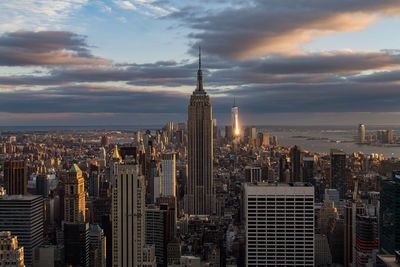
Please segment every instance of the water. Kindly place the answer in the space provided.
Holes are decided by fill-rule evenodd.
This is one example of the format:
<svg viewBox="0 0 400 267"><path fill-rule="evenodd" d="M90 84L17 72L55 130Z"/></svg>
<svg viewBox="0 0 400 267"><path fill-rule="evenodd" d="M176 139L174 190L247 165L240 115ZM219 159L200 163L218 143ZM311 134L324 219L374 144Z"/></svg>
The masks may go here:
<svg viewBox="0 0 400 267"><path fill-rule="evenodd" d="M279 145L284 147L296 145L300 146L304 149L310 151L324 153L329 153L331 148L343 149L346 153L361 152L369 155L373 153L377 154L381 154L386 158L400 158L400 146L390 145L381 146L365 145L356 144L357 129L346 127L295 127L261 127L257 130L264 130L269 132L271 136L278 136ZM387 129L393 129L395 137L399 136L399 129L395 127L387 127L383 128L375 127L370 127L367 131L367 135L376 133L376 130Z"/></svg>

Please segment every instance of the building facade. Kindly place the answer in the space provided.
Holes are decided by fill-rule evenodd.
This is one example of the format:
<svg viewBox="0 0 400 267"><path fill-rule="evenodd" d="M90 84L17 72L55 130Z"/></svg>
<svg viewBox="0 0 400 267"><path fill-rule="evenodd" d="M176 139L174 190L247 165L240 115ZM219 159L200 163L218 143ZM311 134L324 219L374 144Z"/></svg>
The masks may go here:
<svg viewBox="0 0 400 267"><path fill-rule="evenodd" d="M10 231L12 236L17 236L19 245L24 247L24 261L26 266L31 267L33 263L33 251L36 247L41 245L43 241L43 207L44 205L42 196L36 196L28 195L24 196L20 195L6 195L4 196L0 196L0 231Z"/></svg>
<svg viewBox="0 0 400 267"><path fill-rule="evenodd" d="M65 199L64 220L67 223L81 223L85 222L85 198L84 183L84 179L82 175L82 172L78 166L74 164L69 171L67 175L66 179L64 183L65 194L64 199Z"/></svg>
<svg viewBox="0 0 400 267"><path fill-rule="evenodd" d="M244 184L243 205L245 221L246 235L246 266L314 266L314 188L310 186L291 186L287 184L280 184L276 185L268 184Z"/></svg>
<svg viewBox="0 0 400 267"><path fill-rule="evenodd" d="M5 161L4 164L4 178L6 193L9 195L27 195L27 167L25 161Z"/></svg>
<svg viewBox="0 0 400 267"><path fill-rule="evenodd" d="M172 196L176 197L176 170L175 153L162 153L161 170L162 176L161 181L162 185L161 190L161 195L164 196Z"/></svg>
<svg viewBox="0 0 400 267"><path fill-rule="evenodd" d="M141 173L141 165L133 161L118 164L113 186L112 212L113 226L113 235L112 239L113 245L113 267L133 267L142 266L143 248L145 244L145 192L144 177Z"/></svg>

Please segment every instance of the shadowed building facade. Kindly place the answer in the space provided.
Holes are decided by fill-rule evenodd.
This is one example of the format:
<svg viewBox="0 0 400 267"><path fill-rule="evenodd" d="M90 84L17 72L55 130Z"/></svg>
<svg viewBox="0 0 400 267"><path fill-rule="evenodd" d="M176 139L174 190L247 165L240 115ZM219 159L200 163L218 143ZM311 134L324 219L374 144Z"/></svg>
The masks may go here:
<svg viewBox="0 0 400 267"><path fill-rule="evenodd" d="M25 161L5 161L4 164L4 177L6 193L9 195L27 195L27 167Z"/></svg>
<svg viewBox="0 0 400 267"><path fill-rule="evenodd" d="M214 210L215 197L213 185L213 133L212 108L209 95L203 90L201 63L200 52L199 55L199 68L197 78L197 87L190 99L190 104L188 108L188 169L189 171L187 185L187 190L185 196L185 213L193 215L206 215L213 214Z"/></svg>

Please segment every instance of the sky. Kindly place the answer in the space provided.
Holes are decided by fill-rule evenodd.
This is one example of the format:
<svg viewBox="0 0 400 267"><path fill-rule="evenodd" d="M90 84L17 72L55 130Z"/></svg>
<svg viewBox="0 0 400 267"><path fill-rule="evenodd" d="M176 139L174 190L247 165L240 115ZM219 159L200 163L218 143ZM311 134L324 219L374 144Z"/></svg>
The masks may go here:
<svg viewBox="0 0 400 267"><path fill-rule="evenodd" d="M356 125L400 125L400 34L400 0L338 0L332 1L310 0L184 0L20 0L16 1L0 1L0 106L0 126L103 125L152 125L186 121L190 95L195 89L198 64L198 48L201 46L204 86L211 98L214 116L220 126L230 123L231 108L235 97L242 125Z"/></svg>

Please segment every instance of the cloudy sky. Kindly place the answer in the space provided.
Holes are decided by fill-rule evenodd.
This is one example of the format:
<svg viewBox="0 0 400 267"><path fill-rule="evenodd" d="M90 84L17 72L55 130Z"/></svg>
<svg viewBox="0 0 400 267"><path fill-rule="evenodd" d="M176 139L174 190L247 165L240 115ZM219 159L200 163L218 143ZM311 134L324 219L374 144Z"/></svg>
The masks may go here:
<svg viewBox="0 0 400 267"><path fill-rule="evenodd" d="M221 126L228 123L234 96L240 108L240 116L243 124L267 125L353 125L360 123L379 125L400 125L400 0L338 0L332 1L310 0L190 0L21 0L0 2L0 114L0 125L147 125L162 124L169 120L177 122L186 121L190 94L196 88L197 50L201 45L203 57L204 85L211 98L214 116Z"/></svg>

